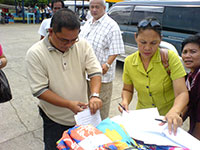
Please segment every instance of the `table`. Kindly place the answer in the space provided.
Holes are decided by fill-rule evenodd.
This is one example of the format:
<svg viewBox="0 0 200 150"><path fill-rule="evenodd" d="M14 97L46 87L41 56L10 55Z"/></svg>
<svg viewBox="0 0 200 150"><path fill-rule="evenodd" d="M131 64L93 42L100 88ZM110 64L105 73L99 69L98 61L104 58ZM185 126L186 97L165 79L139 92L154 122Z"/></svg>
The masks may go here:
<svg viewBox="0 0 200 150"><path fill-rule="evenodd" d="M31 15L33 18L33 24L35 24L35 14L33 13L27 13L27 24L31 23Z"/></svg>

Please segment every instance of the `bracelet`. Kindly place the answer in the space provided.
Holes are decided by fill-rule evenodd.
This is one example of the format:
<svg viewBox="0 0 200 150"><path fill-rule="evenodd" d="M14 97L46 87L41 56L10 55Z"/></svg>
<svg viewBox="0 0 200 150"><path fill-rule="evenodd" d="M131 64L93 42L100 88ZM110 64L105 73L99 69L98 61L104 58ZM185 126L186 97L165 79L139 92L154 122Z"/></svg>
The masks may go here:
<svg viewBox="0 0 200 150"><path fill-rule="evenodd" d="M110 68L112 66L106 62L107 63L105 63L108 68Z"/></svg>
<svg viewBox="0 0 200 150"><path fill-rule="evenodd" d="M99 93L94 93L90 95L89 99L92 99L90 98L95 97L100 98Z"/></svg>

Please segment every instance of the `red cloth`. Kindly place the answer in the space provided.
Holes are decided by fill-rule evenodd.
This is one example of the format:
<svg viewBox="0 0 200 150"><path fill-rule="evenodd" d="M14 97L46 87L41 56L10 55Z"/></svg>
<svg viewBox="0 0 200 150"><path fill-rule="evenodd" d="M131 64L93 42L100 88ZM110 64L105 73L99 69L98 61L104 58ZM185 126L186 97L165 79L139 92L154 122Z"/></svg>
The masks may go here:
<svg viewBox="0 0 200 150"><path fill-rule="evenodd" d="M199 123L200 121L200 85L200 68L196 68L194 72L190 72L188 76L187 77L186 84L188 88L189 92L189 106L187 114L190 118L190 126L189 133L192 133L195 127L196 123Z"/></svg>
<svg viewBox="0 0 200 150"><path fill-rule="evenodd" d="M57 148L60 150L85 150L83 149L85 148L80 146L81 141L83 141L89 138L94 138L99 135L104 135L105 137L103 138L106 138L106 135L105 135L99 130L91 125L80 126L78 125L74 127L69 129L63 133L62 137L57 143ZM107 150L105 149L117 150L117 148L111 140L107 137L108 138L110 142L106 143L101 143L100 141L93 145L94 147L91 146L92 148L95 148L95 150Z"/></svg>
<svg viewBox="0 0 200 150"><path fill-rule="evenodd" d="M2 56L3 52L1 44L0 45L0 56Z"/></svg>

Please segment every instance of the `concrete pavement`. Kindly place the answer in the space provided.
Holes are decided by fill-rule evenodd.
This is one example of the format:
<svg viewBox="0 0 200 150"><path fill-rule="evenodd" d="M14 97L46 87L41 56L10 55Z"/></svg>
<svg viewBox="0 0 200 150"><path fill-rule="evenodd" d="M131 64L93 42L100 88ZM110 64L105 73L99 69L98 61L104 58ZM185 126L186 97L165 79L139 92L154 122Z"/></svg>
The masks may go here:
<svg viewBox="0 0 200 150"><path fill-rule="evenodd" d="M40 39L40 37L37 33L40 25L28 24L8 24L4 25L0 25L0 42L8 59L8 65L3 69L7 76L9 80L12 91L13 97L12 101L5 103L0 104L0 150L43 150L42 131L42 121L38 113L37 106L38 100L31 95L29 87L26 76L25 67L25 55L29 47ZM117 108L120 97L122 85L121 77L122 71L122 63L120 63L117 68L116 79L114 83L114 87L113 92L110 116L114 116L119 114Z"/></svg>
<svg viewBox="0 0 200 150"><path fill-rule="evenodd" d="M24 61L26 52L29 47L39 39L37 32L39 25L15 24L8 24L4 25L0 25L0 42L2 45L6 55L8 59L8 63L4 70L9 80L12 91L13 97L12 101L6 103L0 104L0 150L39 150L43 149L42 134L42 123L41 119L38 114L37 107L38 100L31 95L29 87L26 76L25 67Z"/></svg>
<svg viewBox="0 0 200 150"><path fill-rule="evenodd" d="M13 97L12 101L5 103L0 104L0 150L41 150L44 148L42 138L43 131L42 128L42 121L38 113L37 106L38 100L32 96L29 87L26 76L25 67L25 55L29 47L40 39L40 37L37 32L40 26L36 24L8 24L4 25L0 25L0 42L8 59L8 65L3 69L7 76L9 80L12 91ZM111 109L110 110L110 117L120 114L117 109L118 103L121 99L122 79L121 81L123 63L118 63L116 73L116 77L114 81ZM136 99L130 107L135 108Z"/></svg>

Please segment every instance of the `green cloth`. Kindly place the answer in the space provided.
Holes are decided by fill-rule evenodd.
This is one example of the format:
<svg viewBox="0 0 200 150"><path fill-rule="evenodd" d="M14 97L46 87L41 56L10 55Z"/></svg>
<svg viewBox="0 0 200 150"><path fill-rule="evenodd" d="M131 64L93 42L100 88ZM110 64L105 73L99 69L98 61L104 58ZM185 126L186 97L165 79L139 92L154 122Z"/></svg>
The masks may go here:
<svg viewBox="0 0 200 150"><path fill-rule="evenodd" d="M169 68L171 72L170 76L169 76L162 63L159 49L158 49L152 58L146 72L145 70L138 51L127 57L125 60L123 75L123 82L126 84L133 84L138 94L138 101L136 109L140 109L147 108L157 107L160 114L161 115L165 115L170 109L173 105L175 97L174 95L173 86L173 82L171 81L185 76L187 74L186 73L182 64L178 56L173 51L169 50L168 53L169 64Z"/></svg>

